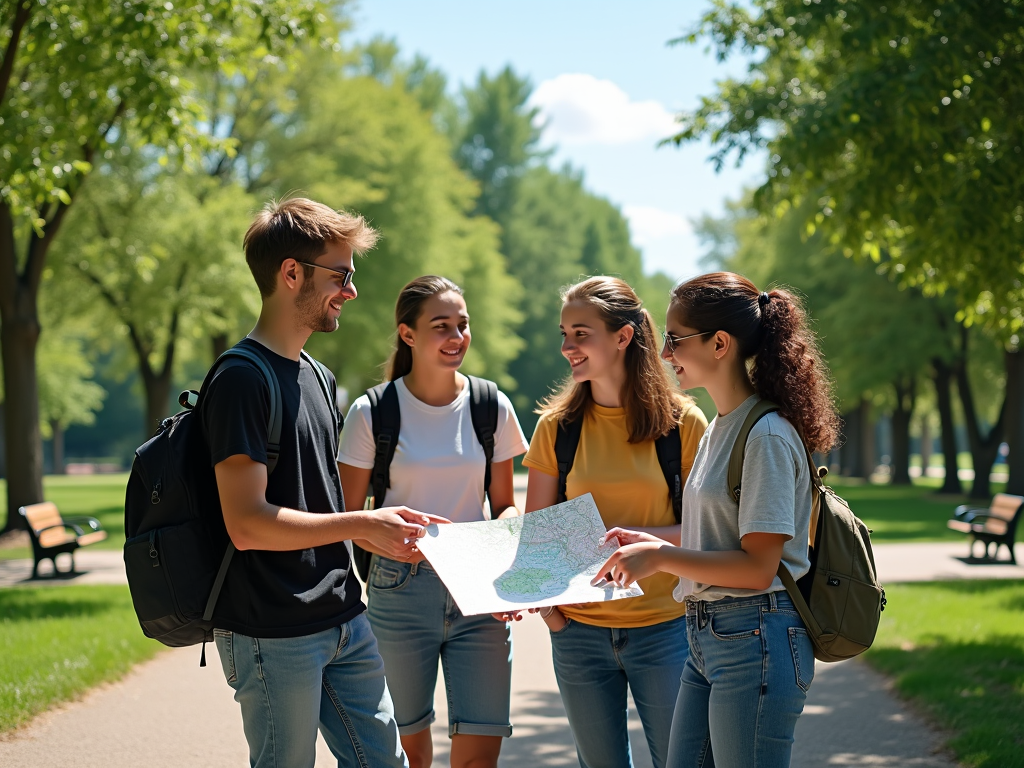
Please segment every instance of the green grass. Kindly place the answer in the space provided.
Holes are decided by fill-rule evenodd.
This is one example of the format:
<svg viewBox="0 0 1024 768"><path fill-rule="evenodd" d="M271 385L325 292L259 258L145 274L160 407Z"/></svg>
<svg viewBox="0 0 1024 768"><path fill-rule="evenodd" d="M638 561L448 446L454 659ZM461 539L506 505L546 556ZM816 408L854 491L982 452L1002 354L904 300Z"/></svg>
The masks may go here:
<svg viewBox="0 0 1024 768"><path fill-rule="evenodd" d="M866 655L867 662L894 679L896 688L952 734L949 745L963 764L972 768L1024 768L1024 581L966 581L896 585L886 588L888 602L874 646Z"/></svg>
<svg viewBox="0 0 1024 768"><path fill-rule="evenodd" d="M124 497L128 476L127 472L107 475L51 476L44 477L44 494L47 500L55 502L64 517L83 515L97 517L108 534L108 539L90 548L121 550L124 543ZM27 547L0 549L0 559L30 558L31 550ZM6 483L0 479L0 529L6 521Z"/></svg>
<svg viewBox="0 0 1024 768"><path fill-rule="evenodd" d="M68 586L62 587L0 589L0 732L13 728L53 705L75 698L95 684L118 679L137 663L153 656L162 646L142 636L126 586Z"/></svg>
<svg viewBox="0 0 1024 768"><path fill-rule="evenodd" d="M968 502L965 497L937 495L939 481L932 479L921 480L910 486L852 484L830 475L826 480L850 505L851 509L873 530L872 539L873 543L894 542L948 541L964 541L966 537L948 529L946 525L956 506Z"/></svg>

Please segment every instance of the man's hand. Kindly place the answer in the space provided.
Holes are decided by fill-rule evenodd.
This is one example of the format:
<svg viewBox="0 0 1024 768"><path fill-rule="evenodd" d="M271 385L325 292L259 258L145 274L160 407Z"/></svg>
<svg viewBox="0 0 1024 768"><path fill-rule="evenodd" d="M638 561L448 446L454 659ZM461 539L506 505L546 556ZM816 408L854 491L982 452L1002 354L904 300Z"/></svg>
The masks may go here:
<svg viewBox="0 0 1024 768"><path fill-rule="evenodd" d="M653 574L658 571L659 550L669 544L657 539L656 541L644 541L623 546L611 555L598 571L598 575L592 580L591 585L596 586L603 581L624 587Z"/></svg>
<svg viewBox="0 0 1024 768"><path fill-rule="evenodd" d="M416 542L425 534L427 525L450 523L447 519L423 513L404 507L386 507L377 510L357 513L365 516L365 531L358 538L369 543L373 551L395 560L408 560L417 553Z"/></svg>

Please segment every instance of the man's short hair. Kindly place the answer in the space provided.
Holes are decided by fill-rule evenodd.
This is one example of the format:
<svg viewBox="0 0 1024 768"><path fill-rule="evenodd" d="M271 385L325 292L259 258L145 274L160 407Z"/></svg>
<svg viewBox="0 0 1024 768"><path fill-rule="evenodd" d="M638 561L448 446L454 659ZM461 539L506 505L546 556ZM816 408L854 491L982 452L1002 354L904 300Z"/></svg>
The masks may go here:
<svg viewBox="0 0 1024 768"><path fill-rule="evenodd" d="M327 243L340 243L349 245L356 254L370 249L376 244L379 234L362 216L334 210L323 204L304 198L292 198L281 201L269 201L246 232L243 242L247 262L262 296L270 296L276 288L276 276L282 262L289 257L301 261L312 261L325 252ZM309 276L313 268L304 267L304 273Z"/></svg>

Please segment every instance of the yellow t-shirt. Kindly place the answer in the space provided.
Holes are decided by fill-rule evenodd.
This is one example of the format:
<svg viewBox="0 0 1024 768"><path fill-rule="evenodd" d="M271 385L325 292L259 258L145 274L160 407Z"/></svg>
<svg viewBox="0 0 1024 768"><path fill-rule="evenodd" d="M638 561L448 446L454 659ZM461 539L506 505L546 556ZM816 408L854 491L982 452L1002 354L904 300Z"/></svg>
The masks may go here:
<svg viewBox="0 0 1024 768"><path fill-rule="evenodd" d="M572 469L567 478L567 499L591 493L607 528L618 526L626 528L672 526L676 523L666 482L658 461L654 440L630 445L624 408L611 408L592 404L583 422L582 433ZM672 595L678 578L665 572L638 581L644 596L607 602L560 608L567 617L590 625L624 628L648 626L676 618L685 612L685 605L675 601ZM554 445L558 425L551 417L541 417L522 464L546 474L558 476ZM689 403L680 416L679 426L682 448L682 480L684 484L692 467L699 441L707 426L707 420L695 404Z"/></svg>

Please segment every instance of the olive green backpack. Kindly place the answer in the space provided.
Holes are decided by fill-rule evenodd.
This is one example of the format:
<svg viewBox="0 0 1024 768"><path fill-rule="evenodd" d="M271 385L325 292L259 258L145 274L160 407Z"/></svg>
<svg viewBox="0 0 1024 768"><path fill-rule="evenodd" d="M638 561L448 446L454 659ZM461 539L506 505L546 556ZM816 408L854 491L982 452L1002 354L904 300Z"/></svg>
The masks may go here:
<svg viewBox="0 0 1024 768"><path fill-rule="evenodd" d="M807 452L813 486L809 547L810 571L796 581L781 561L778 574L804 623L814 647L815 659L826 662L835 662L854 657L867 649L874 640L881 613L886 603L885 594L877 578L868 529L853 513L846 502L821 482L828 470L815 467L812 456ZM731 453L728 471L728 484L732 498L739 503L744 453L750 430L765 415L779 410L778 406L762 399L756 404L743 423Z"/></svg>

